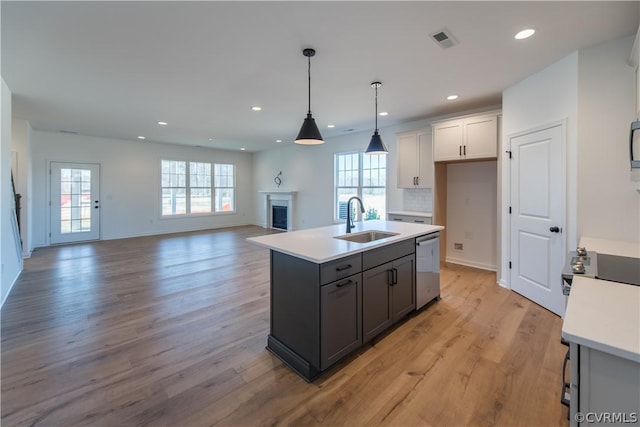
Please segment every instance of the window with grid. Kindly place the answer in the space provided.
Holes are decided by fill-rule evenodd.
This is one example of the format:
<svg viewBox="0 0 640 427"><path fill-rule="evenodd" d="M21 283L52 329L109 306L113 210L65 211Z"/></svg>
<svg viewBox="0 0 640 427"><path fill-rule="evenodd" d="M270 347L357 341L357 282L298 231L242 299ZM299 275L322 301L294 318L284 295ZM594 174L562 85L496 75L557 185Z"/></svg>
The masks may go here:
<svg viewBox="0 0 640 427"><path fill-rule="evenodd" d="M168 216L198 214L205 214L215 212L235 212L235 166L231 164L213 164L206 162L193 162L170 160L161 160L161 184L162 216Z"/></svg>
<svg viewBox="0 0 640 427"><path fill-rule="evenodd" d="M361 214L360 210L356 208L356 204L352 203L352 213L354 220L361 220L384 219L386 215L386 155L367 155L362 152L352 152L350 153L339 153L334 156L334 196L335 202L334 219L338 221L345 221L347 214L347 203L350 197L357 196L364 202L365 213Z"/></svg>
<svg viewBox="0 0 640 427"><path fill-rule="evenodd" d="M215 189L215 212L235 212L235 165L231 164L214 164L214 171L215 177L214 181Z"/></svg>

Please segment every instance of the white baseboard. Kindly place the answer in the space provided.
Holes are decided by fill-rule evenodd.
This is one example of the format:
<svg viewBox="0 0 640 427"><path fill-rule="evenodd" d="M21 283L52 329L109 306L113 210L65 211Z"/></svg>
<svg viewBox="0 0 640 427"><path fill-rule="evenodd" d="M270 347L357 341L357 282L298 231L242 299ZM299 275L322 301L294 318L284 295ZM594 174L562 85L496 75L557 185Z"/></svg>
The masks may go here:
<svg viewBox="0 0 640 427"><path fill-rule="evenodd" d="M12 290L13 286L14 286L23 270L23 268L21 268L12 282L7 292L0 303L0 310L1 310L5 303Z"/></svg>
<svg viewBox="0 0 640 427"><path fill-rule="evenodd" d="M497 272L497 266L465 260L452 257L446 257L445 262L451 263L480 269Z"/></svg>

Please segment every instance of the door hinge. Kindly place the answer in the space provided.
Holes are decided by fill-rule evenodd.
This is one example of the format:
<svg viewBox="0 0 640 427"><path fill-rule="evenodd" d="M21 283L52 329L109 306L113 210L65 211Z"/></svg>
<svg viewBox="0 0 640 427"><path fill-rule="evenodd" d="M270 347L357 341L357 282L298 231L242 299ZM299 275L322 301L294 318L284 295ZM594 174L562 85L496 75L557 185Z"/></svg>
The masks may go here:
<svg viewBox="0 0 640 427"><path fill-rule="evenodd" d="M512 212L512 208L513 207L509 206L508 213L511 214Z"/></svg>
<svg viewBox="0 0 640 427"><path fill-rule="evenodd" d="M504 152L508 154L510 159L512 159L512 151L507 150L507 151Z"/></svg>
<svg viewBox="0 0 640 427"><path fill-rule="evenodd" d="M511 268L512 270L512 263L510 260L508 264L510 270Z"/></svg>

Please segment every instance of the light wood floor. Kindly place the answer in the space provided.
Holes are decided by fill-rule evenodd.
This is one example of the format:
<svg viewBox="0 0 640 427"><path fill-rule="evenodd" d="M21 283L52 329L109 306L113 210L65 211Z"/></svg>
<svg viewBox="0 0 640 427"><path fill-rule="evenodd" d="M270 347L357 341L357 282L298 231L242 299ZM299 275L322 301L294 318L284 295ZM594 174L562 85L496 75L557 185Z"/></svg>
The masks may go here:
<svg viewBox="0 0 640 427"><path fill-rule="evenodd" d="M257 227L240 227L220 230L89 243L40 249L25 263L25 269L1 312L1 425L189 426L212 425L251 426L258 425L521 426L568 426L566 410L560 403L561 365L565 349L559 342L561 319L524 298L495 284L495 273L450 265L442 270L442 300L417 313L309 385L265 349L269 325L269 251L245 242L245 238L271 232Z"/></svg>

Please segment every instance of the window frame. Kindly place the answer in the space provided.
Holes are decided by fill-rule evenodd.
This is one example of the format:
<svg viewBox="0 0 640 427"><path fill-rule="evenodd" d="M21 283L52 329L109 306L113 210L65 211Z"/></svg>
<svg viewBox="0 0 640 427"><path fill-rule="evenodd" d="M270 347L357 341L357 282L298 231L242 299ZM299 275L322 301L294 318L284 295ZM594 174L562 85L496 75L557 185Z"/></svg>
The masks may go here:
<svg viewBox="0 0 640 427"><path fill-rule="evenodd" d="M172 219L192 217L210 216L221 215L236 214L236 204L237 197L236 178L237 164L230 162L221 162L190 160L171 158L160 158L159 167L159 219ZM163 161L172 162L180 162L185 164L184 187L167 187L163 186ZM185 195L185 213L167 214L163 214L163 193L164 189L184 189ZM208 164L210 167L210 187L199 186L191 187L191 168L192 164ZM192 190L210 190L210 212L192 212L191 205ZM231 189L233 196L233 209L228 211L216 211L216 189L220 188ZM216 165L227 165L232 167L232 187L218 187L216 183L215 172Z"/></svg>
<svg viewBox="0 0 640 427"><path fill-rule="evenodd" d="M333 206L333 223L345 223L346 219L339 218L339 189L356 189L356 196L363 200L363 190L368 189L384 189L384 216L387 212L388 186L388 167L387 156L383 155L370 155L360 150L354 150L343 152L335 152L333 157L333 175L334 179L333 190L333 195L334 199ZM384 167L385 175L384 186L364 186L364 156L383 156L385 163ZM357 187L351 186L338 186L339 178L339 173L338 162L340 156L351 155L358 154L358 183ZM355 214L354 221L359 221L363 220L363 215L359 209L355 209ZM386 219L381 217L381 220Z"/></svg>
<svg viewBox="0 0 640 427"><path fill-rule="evenodd" d="M236 172L237 168L234 163L212 163L212 212L215 214L232 214L236 213L237 198L236 183ZM220 210L221 211L216 210L217 203L216 200L216 189L230 189L233 195L233 207L230 211ZM232 180L232 186L219 186L217 182L216 177L215 169L216 165L223 166L232 166L232 174L230 175Z"/></svg>

